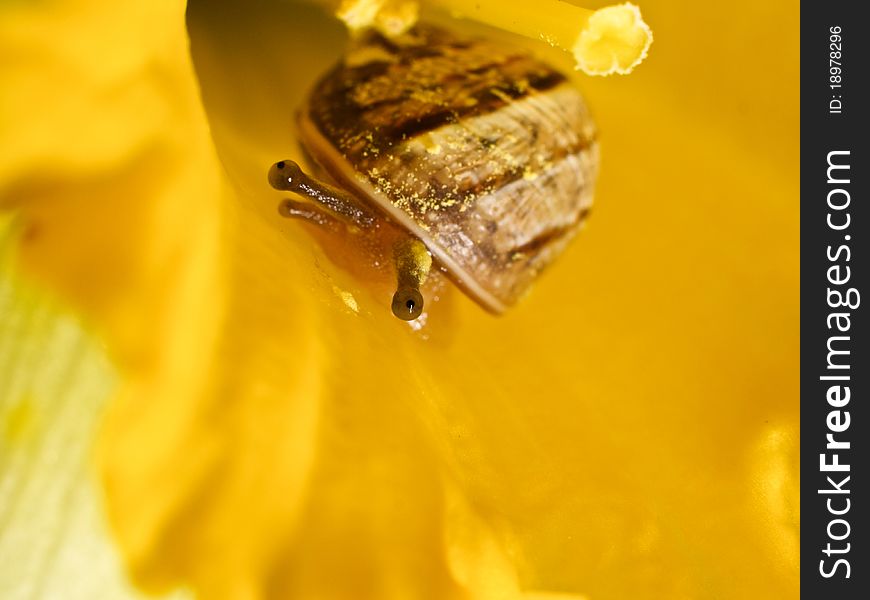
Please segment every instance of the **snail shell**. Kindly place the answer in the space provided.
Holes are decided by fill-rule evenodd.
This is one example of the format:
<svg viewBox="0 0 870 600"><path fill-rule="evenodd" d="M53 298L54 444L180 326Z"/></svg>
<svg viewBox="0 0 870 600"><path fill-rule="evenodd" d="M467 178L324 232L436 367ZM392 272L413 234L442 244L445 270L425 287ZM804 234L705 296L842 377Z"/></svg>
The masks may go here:
<svg viewBox="0 0 870 600"><path fill-rule="evenodd" d="M359 40L345 58L316 85L298 119L304 147L338 183L420 238L455 283L486 309L499 314L522 297L539 274L565 249L590 209L598 159L595 128L581 95L564 75L518 48L475 39L462 39L440 29L422 25L394 40L372 33Z"/></svg>

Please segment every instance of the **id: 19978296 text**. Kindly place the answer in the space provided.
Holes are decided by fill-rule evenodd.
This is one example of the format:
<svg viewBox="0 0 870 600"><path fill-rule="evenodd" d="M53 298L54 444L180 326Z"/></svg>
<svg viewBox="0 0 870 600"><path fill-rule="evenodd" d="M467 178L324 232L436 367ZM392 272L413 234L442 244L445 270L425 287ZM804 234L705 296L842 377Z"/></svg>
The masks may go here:
<svg viewBox="0 0 870 600"><path fill-rule="evenodd" d="M829 103L829 114L841 114L843 106L842 87L843 79L844 75L843 70L843 42L842 27L838 25L829 27L829 83L831 91L831 99Z"/></svg>

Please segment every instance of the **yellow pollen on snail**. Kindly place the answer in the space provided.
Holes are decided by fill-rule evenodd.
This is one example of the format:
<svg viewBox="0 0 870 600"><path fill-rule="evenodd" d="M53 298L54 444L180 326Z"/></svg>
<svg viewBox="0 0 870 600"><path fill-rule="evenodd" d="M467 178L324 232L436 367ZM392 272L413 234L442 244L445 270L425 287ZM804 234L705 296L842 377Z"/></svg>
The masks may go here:
<svg viewBox="0 0 870 600"><path fill-rule="evenodd" d="M434 141L431 135L426 135L422 137L421 142L426 152L430 154L437 155L441 153L442 149L440 144Z"/></svg>

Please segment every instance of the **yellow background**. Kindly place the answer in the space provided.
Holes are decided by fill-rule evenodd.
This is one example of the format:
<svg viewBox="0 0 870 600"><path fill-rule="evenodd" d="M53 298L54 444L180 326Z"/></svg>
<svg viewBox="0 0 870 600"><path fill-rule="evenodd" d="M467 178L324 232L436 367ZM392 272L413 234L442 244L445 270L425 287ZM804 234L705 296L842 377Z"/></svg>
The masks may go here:
<svg viewBox="0 0 870 600"><path fill-rule="evenodd" d="M0 206L15 215L21 276L63 301L109 357L119 378L94 445L94 463L113 541L135 585L153 592L185 587L204 598L506 598L563 593L592 598L786 598L798 595L799 139L798 3L645 2L640 6L656 37L647 60L630 77L578 78L601 129L602 171L590 224L523 303L503 318L491 318L457 291L446 288L419 332L391 317L388 285L347 240L318 240L306 226L280 219L264 171L275 159L300 156L292 126L293 111L316 76L339 57L345 35L340 24L315 6L293 2L198 2L181 2L5 2L0 11ZM530 41L521 41L567 70L571 57ZM479 26L455 22L454 27L496 35Z"/></svg>

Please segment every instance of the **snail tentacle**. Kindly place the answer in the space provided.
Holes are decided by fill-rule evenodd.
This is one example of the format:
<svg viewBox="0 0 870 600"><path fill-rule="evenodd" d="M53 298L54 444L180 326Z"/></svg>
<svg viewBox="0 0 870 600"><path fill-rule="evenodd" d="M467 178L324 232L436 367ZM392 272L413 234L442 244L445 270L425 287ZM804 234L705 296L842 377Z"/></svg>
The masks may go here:
<svg viewBox="0 0 870 600"><path fill-rule="evenodd" d="M310 202L304 202L290 198L286 198L279 204L278 209L279 214L284 217L304 220L313 224L333 230L338 230L341 224L339 220L331 213Z"/></svg>
<svg viewBox="0 0 870 600"><path fill-rule="evenodd" d="M323 207L329 211L363 229L374 227L375 217L367 208L349 194L330 185L320 181L306 174L297 163L291 160L282 160L272 165L268 174L269 183L273 188L284 191L291 191L304 198Z"/></svg>
<svg viewBox="0 0 870 600"><path fill-rule="evenodd" d="M391 305L392 312L398 318L409 322L417 318L423 313L424 301L420 288L427 278L432 264L432 258L425 246L420 240L414 237L408 237L396 244L393 248L397 279L397 289L393 297Z"/></svg>

